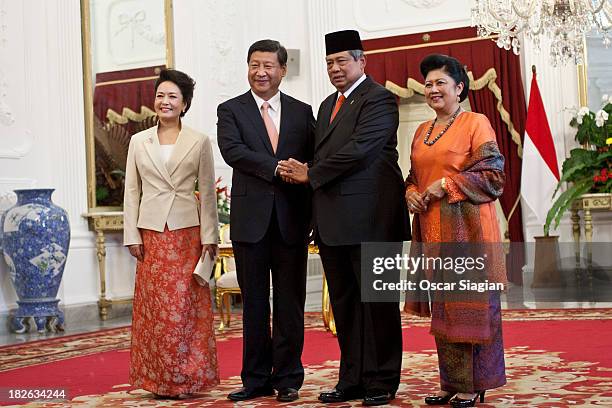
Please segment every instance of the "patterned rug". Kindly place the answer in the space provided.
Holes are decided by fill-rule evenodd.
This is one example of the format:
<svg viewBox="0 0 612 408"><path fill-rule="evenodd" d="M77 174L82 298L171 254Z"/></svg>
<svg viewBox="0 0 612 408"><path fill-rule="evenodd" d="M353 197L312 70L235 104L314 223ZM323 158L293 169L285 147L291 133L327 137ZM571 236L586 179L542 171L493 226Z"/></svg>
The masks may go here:
<svg viewBox="0 0 612 408"><path fill-rule="evenodd" d="M300 392L300 399L294 403L280 404L272 397L235 404L226 399L227 393L240 387L241 325L240 316L235 314L231 327L217 334L222 383L215 389L186 400L154 400L149 392L132 388L127 382L130 331L128 327L0 348L0 388L37 388L63 385L69 389L69 401L28 402L18 405L3 398L2 405L36 407L210 407L225 406L268 407L273 406L314 407L323 406L317 400L318 393L333 387L336 381L339 354L336 339L321 326L320 314L310 313L306 317L306 340L303 358L306 368L306 381ZM504 311L504 336L508 383L505 387L487 394L485 407L612 407L612 356L610 352L612 327L612 309ZM423 398L438 388L437 358L433 340L428 333L428 320L404 316L404 348L402 380L397 397L390 406L423 406ZM359 401L331 406L362 406Z"/></svg>

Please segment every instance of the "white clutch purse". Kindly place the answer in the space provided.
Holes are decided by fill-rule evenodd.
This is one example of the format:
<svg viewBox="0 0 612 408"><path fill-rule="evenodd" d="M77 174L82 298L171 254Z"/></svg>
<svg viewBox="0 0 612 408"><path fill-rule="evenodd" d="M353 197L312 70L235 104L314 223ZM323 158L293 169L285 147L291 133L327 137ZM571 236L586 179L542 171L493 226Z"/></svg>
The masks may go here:
<svg viewBox="0 0 612 408"><path fill-rule="evenodd" d="M208 253L204 257L204 261L200 260L197 264L193 272L193 276L199 285L204 286L208 286L208 281L210 280L216 260L216 256L212 261Z"/></svg>

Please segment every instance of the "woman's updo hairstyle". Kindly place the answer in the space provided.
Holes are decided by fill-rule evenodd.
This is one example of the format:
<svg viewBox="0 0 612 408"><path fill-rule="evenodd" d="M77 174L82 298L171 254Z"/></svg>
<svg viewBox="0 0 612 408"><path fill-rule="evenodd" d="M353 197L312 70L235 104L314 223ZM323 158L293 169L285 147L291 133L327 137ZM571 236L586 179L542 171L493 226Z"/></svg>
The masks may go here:
<svg viewBox="0 0 612 408"><path fill-rule="evenodd" d="M469 79L466 71L463 65L455 58L441 54L430 54L421 61L420 70L423 77L425 79L430 71L441 69L448 75L458 84L463 82L464 86L462 91L459 96L460 102L464 101L467 97L469 89Z"/></svg>

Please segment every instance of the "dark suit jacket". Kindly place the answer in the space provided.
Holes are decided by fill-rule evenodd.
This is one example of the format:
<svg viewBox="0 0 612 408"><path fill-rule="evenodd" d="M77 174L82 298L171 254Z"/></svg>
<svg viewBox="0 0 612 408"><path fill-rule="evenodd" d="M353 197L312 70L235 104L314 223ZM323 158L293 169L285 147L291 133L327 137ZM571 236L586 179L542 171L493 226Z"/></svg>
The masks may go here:
<svg viewBox="0 0 612 408"><path fill-rule="evenodd" d="M285 183L273 175L278 162L292 157L302 162L312 161L314 121L311 106L282 93L281 94L281 113L279 142L276 154L274 154L261 114L250 90L244 94L220 104L218 108L217 138L221 153L226 162L233 168L231 195L230 234L233 241L253 243L262 239L269 226L273 208L275 208L282 237L288 245L307 241L311 209L311 198L308 186Z"/></svg>
<svg viewBox="0 0 612 408"><path fill-rule="evenodd" d="M399 123L398 107L394 95L368 77L349 96L339 111L333 122L329 124L332 110L336 102L337 93L331 95L320 105L315 133L315 147L313 165L308 172L313 194L313 216L318 238L327 246L354 245L370 241L400 241L410 239L409 219L404 197L404 181L398 164L397 141L396 133Z"/></svg>

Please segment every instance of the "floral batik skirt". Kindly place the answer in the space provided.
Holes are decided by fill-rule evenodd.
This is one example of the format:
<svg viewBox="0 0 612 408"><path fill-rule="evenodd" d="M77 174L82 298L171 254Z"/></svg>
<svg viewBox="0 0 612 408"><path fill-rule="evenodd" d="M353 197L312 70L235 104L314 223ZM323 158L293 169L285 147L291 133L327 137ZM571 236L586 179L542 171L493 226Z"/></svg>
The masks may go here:
<svg viewBox="0 0 612 408"><path fill-rule="evenodd" d="M133 385L157 394L171 396L200 392L219 384L219 379L213 323L212 305L209 287L199 286L191 275L202 253L198 226L170 231L159 232L148 230L141 230L144 248L144 261L137 264L133 312L131 352L130 381Z"/></svg>

